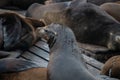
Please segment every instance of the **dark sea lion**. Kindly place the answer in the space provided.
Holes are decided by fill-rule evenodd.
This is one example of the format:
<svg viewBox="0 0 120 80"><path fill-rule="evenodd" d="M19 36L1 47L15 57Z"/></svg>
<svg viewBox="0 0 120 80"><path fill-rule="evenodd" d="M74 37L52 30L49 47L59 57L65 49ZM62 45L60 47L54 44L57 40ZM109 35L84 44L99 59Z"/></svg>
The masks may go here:
<svg viewBox="0 0 120 80"><path fill-rule="evenodd" d="M86 1L94 4L99 5L100 5L104 3L111 2L115 2L120 0L88 0ZM46 0L45 3L47 4L60 2L71 1L75 1L75 0ZM76 1L80 1L81 0L77 0Z"/></svg>
<svg viewBox="0 0 120 80"><path fill-rule="evenodd" d="M63 25L56 24L52 24L50 25L45 28L41 29L40 34L42 33L49 38L46 39L48 39L48 43L50 47L50 60L48 66L48 80L97 80L87 69L82 56L81 54L81 50L78 48L76 39L75 38L74 34L71 29L70 29L67 27ZM57 32L55 36L55 33L50 33L50 31Z"/></svg>
<svg viewBox="0 0 120 80"><path fill-rule="evenodd" d="M104 3L111 2L113 2L120 1L120 0L88 0L86 1L94 4L99 5L100 5Z"/></svg>
<svg viewBox="0 0 120 80"><path fill-rule="evenodd" d="M116 1L115 3L120 4L120 1Z"/></svg>
<svg viewBox="0 0 120 80"><path fill-rule="evenodd" d="M101 71L102 76L103 75L106 75L112 77L120 79L120 71L119 73L120 67L120 55L116 55L118 56L114 56L107 61L103 67Z"/></svg>
<svg viewBox="0 0 120 80"><path fill-rule="evenodd" d="M37 35L35 30L38 26L38 24L40 28L40 26L44 26L41 21L38 21L26 18L22 16L15 13L9 12L4 12L6 13L1 13L0 16L0 23L1 27L0 34L0 46L1 44L0 49L3 50L9 50L22 49L22 50L26 49L36 42L37 38Z"/></svg>
<svg viewBox="0 0 120 80"><path fill-rule="evenodd" d="M55 11L59 11L63 10L68 7L69 7L72 2L72 6L75 6L79 4L80 3L84 3L87 1L85 0L77 0L79 1L75 1L63 2L55 3L47 5L43 5L36 3L32 4L28 9L26 13L26 14L27 17L31 17L37 19L41 19L44 15L46 12Z"/></svg>
<svg viewBox="0 0 120 80"><path fill-rule="evenodd" d="M104 4L103 4L99 7L102 8L104 10L113 17L120 22L120 4L116 3L106 3Z"/></svg>
<svg viewBox="0 0 120 80"><path fill-rule="evenodd" d="M27 9L31 4L36 3L44 4L45 0L1 0L0 3L0 7L3 8L7 8L11 7L11 10L13 7L13 9L17 8L15 9Z"/></svg>
<svg viewBox="0 0 120 80"><path fill-rule="evenodd" d="M47 24L51 24L52 22L57 23L63 24L69 26L74 32L78 41L84 43L86 43L98 45L108 47L110 49L115 50L119 50L120 48L119 39L120 23L112 17L109 15L103 10L97 6L93 4L89 3L80 3L75 6L72 6L72 2L71 5L64 10L59 11L49 10L44 9L46 13L42 14L39 14L35 15L34 10L32 14L31 14L33 18L40 19L42 17L46 23ZM41 11L43 9L37 9L37 12ZM39 18L39 15L43 15L41 16Z"/></svg>

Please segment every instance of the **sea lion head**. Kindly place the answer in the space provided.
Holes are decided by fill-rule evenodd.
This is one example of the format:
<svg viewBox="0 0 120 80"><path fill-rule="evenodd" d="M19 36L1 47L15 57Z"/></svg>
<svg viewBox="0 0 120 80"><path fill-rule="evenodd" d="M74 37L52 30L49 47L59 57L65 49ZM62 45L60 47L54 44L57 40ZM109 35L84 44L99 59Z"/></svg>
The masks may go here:
<svg viewBox="0 0 120 80"><path fill-rule="evenodd" d="M108 45L107 45L109 49L114 50L120 50L120 33L119 32L117 33L112 33L111 31L110 36L110 38L108 42Z"/></svg>
<svg viewBox="0 0 120 80"><path fill-rule="evenodd" d="M61 45L60 43L65 42L66 42L66 44L70 45L70 43L76 42L76 39L74 34L72 30L64 25L60 24L53 23L51 24L46 27L39 29L39 33L41 37L42 36L45 40L46 39L48 43L50 48L54 48L52 47L55 46L59 47ZM59 46L58 45L59 43Z"/></svg>
<svg viewBox="0 0 120 80"><path fill-rule="evenodd" d="M52 45L52 42L54 42L56 34L57 35L57 33L54 30L48 28L48 26L45 26L45 27L39 27L37 28L36 32L38 34L38 36L45 40L45 41L47 41L48 44L49 44L49 47L50 47L50 45ZM50 44L51 43L51 44Z"/></svg>

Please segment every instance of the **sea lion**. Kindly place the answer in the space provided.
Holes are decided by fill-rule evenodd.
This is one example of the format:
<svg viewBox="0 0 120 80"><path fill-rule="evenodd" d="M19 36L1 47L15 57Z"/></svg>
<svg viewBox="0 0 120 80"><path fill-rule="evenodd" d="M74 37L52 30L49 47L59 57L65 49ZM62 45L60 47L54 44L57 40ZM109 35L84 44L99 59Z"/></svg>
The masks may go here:
<svg viewBox="0 0 120 80"><path fill-rule="evenodd" d="M114 56L109 59L104 65L101 71L102 76L103 75L106 75L112 77L120 79L120 71L119 73L120 67L120 55L116 55L118 56Z"/></svg>
<svg viewBox="0 0 120 80"><path fill-rule="evenodd" d="M15 9L27 9L31 4L36 3L44 4L45 0L1 0L0 2L0 6L1 8ZM11 7L12 8L10 8L10 7Z"/></svg>
<svg viewBox="0 0 120 80"><path fill-rule="evenodd" d="M101 4L109 2L117 2L118 1L119 4L119 0L91 0L87 0L87 2L92 3L97 5L101 5ZM46 4L55 3L68 1L75 1L75 0L46 0L45 2ZM81 0L77 0L76 1L80 1Z"/></svg>
<svg viewBox="0 0 120 80"><path fill-rule="evenodd" d="M97 80L87 69L82 56L81 54L81 50L78 48L76 39L75 38L74 34L71 29L66 26L58 24L53 24L49 25L45 28L41 29L39 32L41 35L42 33L49 38L46 39L48 40L48 44L50 47L50 60L48 64L48 80ZM54 33L50 33L50 31L57 32L56 34Z"/></svg>
<svg viewBox="0 0 120 80"><path fill-rule="evenodd" d="M15 13L9 12L4 12L6 13L1 13L0 16L0 23L1 27L0 34L0 49L3 50L9 50L7 51L12 50L10 51L18 49L20 50L20 49L22 50L27 49L36 42L37 38L37 34L34 32L36 32L35 30L38 26L39 25L39 27L43 25L44 27L44 24L41 24L42 23L41 21L37 21L36 23L36 20L29 19L21 16ZM38 23L40 22L41 23L40 24Z"/></svg>
<svg viewBox="0 0 120 80"><path fill-rule="evenodd" d="M104 10L113 17L120 22L120 4L116 3L106 3L104 4L103 4L99 7L102 8Z"/></svg>
<svg viewBox="0 0 120 80"><path fill-rule="evenodd" d="M43 5L36 3L32 4L28 9L26 12L26 16L29 17L31 17L37 19L42 19L42 18L46 12L55 11L59 11L63 10L71 5L72 2L72 6L78 5L80 3L84 3L87 1L85 0L78 0L76 1L62 2L50 4L48 5Z"/></svg>
<svg viewBox="0 0 120 80"><path fill-rule="evenodd" d="M71 0L46 0L45 3L45 4L49 4L54 3L62 2L73 1Z"/></svg>
<svg viewBox="0 0 120 80"><path fill-rule="evenodd" d="M47 68L31 68L33 69L29 69L25 71L19 72L8 74L3 73L0 75L0 79L5 80L47 80ZM2 77L1 78L1 76L2 76ZM13 78L13 76L14 76L14 77Z"/></svg>
<svg viewBox="0 0 120 80"><path fill-rule="evenodd" d="M47 68L40 67L34 63L28 60L21 59L11 58L7 58L5 59L0 59L0 79L5 80L47 80Z"/></svg>
<svg viewBox="0 0 120 80"><path fill-rule="evenodd" d="M120 0L88 0L86 1L94 4L99 5L100 5L104 3L111 2L113 2L120 1Z"/></svg>
<svg viewBox="0 0 120 80"><path fill-rule="evenodd" d="M46 9L41 7L39 8L35 8L38 10L36 11L32 11L34 12L30 14L32 18L38 19L43 18L45 22L45 24L51 24L52 22L57 23L63 24L68 26L73 30L78 41L82 43L86 43L91 44L103 46L108 48L112 50L120 50L119 38L120 24L119 22L109 15L103 10L97 6L93 4L89 3L80 3L76 5L72 6L72 2L66 9L58 11L52 10L47 10L49 6L43 6L47 8ZM34 15L44 9L44 10L45 13Z"/></svg>
<svg viewBox="0 0 120 80"><path fill-rule="evenodd" d="M62 10L68 6L70 6L68 5L72 2L59 2L61 3L56 3L47 5L43 5L36 3L32 4L28 9L26 13L26 17L31 17L36 19L42 19L43 15L47 12L46 11L56 10L54 11L58 10L56 11ZM39 13L39 14L36 13L40 12ZM37 16L35 16L35 15L36 15ZM39 18L37 18L37 17L38 17ZM34 17L33 17L33 16L34 16Z"/></svg>

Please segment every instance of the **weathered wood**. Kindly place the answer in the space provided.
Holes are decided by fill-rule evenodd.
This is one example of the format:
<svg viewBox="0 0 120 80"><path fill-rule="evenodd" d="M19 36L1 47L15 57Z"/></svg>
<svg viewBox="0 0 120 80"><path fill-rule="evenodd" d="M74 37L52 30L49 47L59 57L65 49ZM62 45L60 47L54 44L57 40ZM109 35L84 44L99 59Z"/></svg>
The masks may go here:
<svg viewBox="0 0 120 80"><path fill-rule="evenodd" d="M33 62L34 62L41 67L47 67L47 66L49 59L49 49L47 43L46 43L43 41L39 41L27 51L23 53L20 57L20 58L32 61Z"/></svg>
<svg viewBox="0 0 120 80"><path fill-rule="evenodd" d="M102 68L104 64L94 59L83 54L82 54L86 62L86 64L87 64L93 67L98 70L102 70L100 69Z"/></svg>
<svg viewBox="0 0 120 80"><path fill-rule="evenodd" d="M28 58L26 59L33 60L41 63L38 64L42 65L46 65L47 66L49 59L49 48L47 44L43 41L38 41L37 43L26 52L24 52L26 53L21 56ZM85 58L86 64L87 64L90 71L94 71L98 72L99 75L99 72L101 69L103 65L103 63L101 63L98 61L83 54L84 60ZM41 57L41 59L38 58ZM34 58L32 57L35 56Z"/></svg>

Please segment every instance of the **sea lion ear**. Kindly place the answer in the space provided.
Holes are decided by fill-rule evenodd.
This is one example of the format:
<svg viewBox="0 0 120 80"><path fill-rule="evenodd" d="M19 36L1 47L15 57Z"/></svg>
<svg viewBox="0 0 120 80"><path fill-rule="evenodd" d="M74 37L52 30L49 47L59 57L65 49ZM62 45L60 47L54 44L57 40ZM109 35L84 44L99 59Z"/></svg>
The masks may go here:
<svg viewBox="0 0 120 80"><path fill-rule="evenodd" d="M26 60L18 59L4 58L6 59L1 59L0 62L0 73L4 73L17 72L29 69L35 67L33 68L38 67L36 64Z"/></svg>
<svg viewBox="0 0 120 80"><path fill-rule="evenodd" d="M34 28L41 27L45 26L45 25L44 21L35 19L29 18L25 18Z"/></svg>

